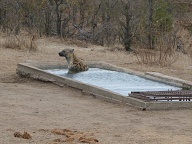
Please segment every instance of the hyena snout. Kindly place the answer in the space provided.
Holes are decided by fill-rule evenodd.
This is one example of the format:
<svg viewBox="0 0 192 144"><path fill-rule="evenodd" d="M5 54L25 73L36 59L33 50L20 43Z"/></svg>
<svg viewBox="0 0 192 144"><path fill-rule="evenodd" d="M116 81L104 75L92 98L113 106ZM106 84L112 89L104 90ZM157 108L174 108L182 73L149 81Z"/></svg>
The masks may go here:
<svg viewBox="0 0 192 144"><path fill-rule="evenodd" d="M65 55L61 52L57 53L60 55L58 56L63 56Z"/></svg>

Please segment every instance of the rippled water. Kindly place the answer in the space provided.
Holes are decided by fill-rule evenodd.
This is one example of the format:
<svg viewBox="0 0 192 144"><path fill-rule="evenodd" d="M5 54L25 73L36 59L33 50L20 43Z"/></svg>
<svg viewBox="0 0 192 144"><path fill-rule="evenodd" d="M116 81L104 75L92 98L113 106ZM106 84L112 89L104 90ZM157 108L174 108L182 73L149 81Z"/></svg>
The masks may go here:
<svg viewBox="0 0 192 144"><path fill-rule="evenodd" d="M160 91L173 90L177 90L182 89L177 87L171 86L166 84L153 81L134 75L129 74L121 72L107 70L96 68L89 68L89 70L87 71L74 74L70 74L66 73L69 71L66 69L55 69L45 70L48 72L57 75L69 78L80 81L81 82L93 85L104 88L119 94L126 96L130 93L134 91Z"/></svg>

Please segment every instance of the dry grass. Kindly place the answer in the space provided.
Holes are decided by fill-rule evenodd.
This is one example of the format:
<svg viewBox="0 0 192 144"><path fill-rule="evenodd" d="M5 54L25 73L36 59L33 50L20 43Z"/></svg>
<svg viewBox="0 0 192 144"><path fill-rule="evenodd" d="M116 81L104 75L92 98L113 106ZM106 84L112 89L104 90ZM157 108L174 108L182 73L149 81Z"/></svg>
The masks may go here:
<svg viewBox="0 0 192 144"><path fill-rule="evenodd" d="M164 48L160 46L160 48L159 50L142 49L139 50L138 49L136 53L137 59L140 63L150 65L150 66L154 65L158 65L164 67L172 65L173 63L177 61L178 57L178 53L176 53L172 51L170 53L169 49L160 49L162 48Z"/></svg>
<svg viewBox="0 0 192 144"><path fill-rule="evenodd" d="M68 45L73 45L79 47L88 48L90 43L90 41L80 40L79 40L75 38L60 38L62 42L64 42Z"/></svg>
<svg viewBox="0 0 192 144"><path fill-rule="evenodd" d="M9 35L11 36L6 36L2 39L0 44L2 47L14 49L32 50L36 50L37 48L36 39L34 35L30 36L25 36L19 35L21 36Z"/></svg>
<svg viewBox="0 0 192 144"><path fill-rule="evenodd" d="M152 65L157 63L157 53L153 50L148 49L144 49L140 48L142 49L137 49L136 52L136 56L138 61L143 64L147 64Z"/></svg>
<svg viewBox="0 0 192 144"><path fill-rule="evenodd" d="M139 50L137 53L137 57L138 61L144 64L153 65L158 65L164 67L166 67L172 65L178 58L178 54L176 51L178 48L177 39L178 39L175 32L173 31L174 32L164 33L160 34L162 35L157 35L155 41L155 49L139 48ZM185 53L185 51L183 47L181 47L180 50L180 52ZM180 41L182 42L181 38Z"/></svg>
<svg viewBox="0 0 192 144"><path fill-rule="evenodd" d="M179 30L178 35L178 36L182 42L184 46L184 49L185 53L191 57L192 57L192 34L186 29L183 28Z"/></svg>

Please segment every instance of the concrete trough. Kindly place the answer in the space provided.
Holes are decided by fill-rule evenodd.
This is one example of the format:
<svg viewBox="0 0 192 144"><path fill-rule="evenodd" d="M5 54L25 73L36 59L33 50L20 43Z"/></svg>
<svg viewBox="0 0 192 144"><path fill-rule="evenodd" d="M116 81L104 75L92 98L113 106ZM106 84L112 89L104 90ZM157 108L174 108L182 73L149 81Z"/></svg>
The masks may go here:
<svg viewBox="0 0 192 144"><path fill-rule="evenodd" d="M104 100L109 102L116 103L122 103L127 105L131 105L142 109L143 110L162 110L173 109L188 108L192 108L192 102L169 102L171 101L165 102L145 102L141 100L127 96L127 97L121 95L105 89L95 86L84 83L81 82L70 78L58 76L59 75L54 75L45 71L45 70L50 69L56 69L67 68L67 66L56 63L20 63L17 67L17 74L27 77L29 77L40 80L52 82L61 86L65 85L79 89L83 92L86 93L93 95L93 96ZM150 72L144 73L135 71L128 69L126 69L109 64L105 63L88 63L89 67L92 68L99 68L104 69L132 74L148 79L153 80L159 82L161 82L175 86L181 87L185 89L191 89L192 87L192 82L191 82L176 78L167 76L159 73Z"/></svg>

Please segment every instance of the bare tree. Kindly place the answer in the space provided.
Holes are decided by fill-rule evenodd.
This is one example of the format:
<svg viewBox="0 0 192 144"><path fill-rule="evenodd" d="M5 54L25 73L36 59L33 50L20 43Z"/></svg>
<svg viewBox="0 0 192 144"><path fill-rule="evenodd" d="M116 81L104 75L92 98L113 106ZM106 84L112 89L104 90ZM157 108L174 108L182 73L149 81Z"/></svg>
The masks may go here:
<svg viewBox="0 0 192 144"><path fill-rule="evenodd" d="M123 44L126 50L127 51L131 51L131 42L132 38L131 27L130 23L131 23L132 16L130 8L130 4L129 0L125 2L122 0L121 0L122 6L122 8L121 13L124 17L123 21L120 21L120 25L121 29L120 36Z"/></svg>
<svg viewBox="0 0 192 144"><path fill-rule="evenodd" d="M154 43L153 28L153 0L148 0L148 45L150 49L154 49Z"/></svg>

